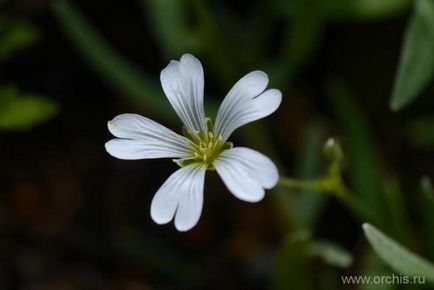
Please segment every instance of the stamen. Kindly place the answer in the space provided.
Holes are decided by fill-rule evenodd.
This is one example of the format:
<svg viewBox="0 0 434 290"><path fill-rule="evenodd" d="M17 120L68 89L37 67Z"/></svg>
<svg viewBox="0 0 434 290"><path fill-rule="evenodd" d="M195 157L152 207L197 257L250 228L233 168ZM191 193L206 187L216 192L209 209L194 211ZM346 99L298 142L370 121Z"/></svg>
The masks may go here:
<svg viewBox="0 0 434 290"><path fill-rule="evenodd" d="M206 122L208 126L208 132L201 132L194 130L184 128L184 136L188 138L191 151L191 156L177 160L176 163L182 167L192 163L201 163L207 166L211 171L213 168L213 163L215 159L219 157L220 153L225 150L232 146L228 143L223 141L223 136L220 134L217 136L214 134L211 121L209 118L206 118Z"/></svg>

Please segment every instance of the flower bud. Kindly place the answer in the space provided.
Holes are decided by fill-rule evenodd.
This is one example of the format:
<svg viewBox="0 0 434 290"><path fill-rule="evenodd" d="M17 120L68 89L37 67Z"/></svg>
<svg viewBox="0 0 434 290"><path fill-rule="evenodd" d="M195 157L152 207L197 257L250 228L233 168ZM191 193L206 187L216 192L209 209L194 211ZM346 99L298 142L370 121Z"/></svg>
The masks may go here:
<svg viewBox="0 0 434 290"><path fill-rule="evenodd" d="M326 142L323 148L325 157L326 157L328 161L333 162L340 162L343 158L343 154L341 146L339 142L333 138L329 138Z"/></svg>

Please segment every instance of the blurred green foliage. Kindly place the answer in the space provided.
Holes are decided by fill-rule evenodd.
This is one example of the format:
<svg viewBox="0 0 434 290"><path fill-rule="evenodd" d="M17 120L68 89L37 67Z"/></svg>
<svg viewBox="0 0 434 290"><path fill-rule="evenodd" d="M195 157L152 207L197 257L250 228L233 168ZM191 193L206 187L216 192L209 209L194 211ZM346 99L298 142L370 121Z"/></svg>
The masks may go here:
<svg viewBox="0 0 434 290"><path fill-rule="evenodd" d="M329 86L329 93L332 99L334 110L347 138L344 141L348 143L348 148L347 152L349 163L349 167L348 171L351 179L351 186L356 193L360 195L366 206L370 208L379 216L384 209L386 204L382 191L381 178L381 171L379 157L373 137L371 136L370 125L366 116L360 111L359 106L355 104L348 87L338 81Z"/></svg>
<svg viewBox="0 0 434 290"><path fill-rule="evenodd" d="M428 84L432 79L434 71L434 1L430 0L419 0L414 1L415 5L414 11L406 32L400 63L394 86L392 99L390 105L393 110L398 110L413 100Z"/></svg>
<svg viewBox="0 0 434 290"><path fill-rule="evenodd" d="M42 96L34 94L26 94L19 92L14 86L2 86L0 89L0 130L24 130L44 122L53 116L58 112L57 106L50 100Z"/></svg>
<svg viewBox="0 0 434 290"><path fill-rule="evenodd" d="M26 94L21 92L12 85L0 85L0 130L25 130L44 122L49 119L57 113L58 109L57 105L52 101L43 96L34 94ZM22 20L12 19L4 14L0 14L0 62L10 58L16 53L32 45L40 39L40 33L34 26ZM1 62L0 64L0 72L1 70Z"/></svg>
<svg viewBox="0 0 434 290"><path fill-rule="evenodd" d="M11 56L18 51L26 48L36 42L40 37L38 30L34 28L31 24L21 20L14 20L4 14L0 14L0 61L6 59Z"/></svg>
<svg viewBox="0 0 434 290"><path fill-rule="evenodd" d="M353 263L353 258L351 254L345 249L335 244L329 242L320 241L313 243L311 252L312 256L316 256L319 257L326 263L333 266L343 268L348 268Z"/></svg>
<svg viewBox="0 0 434 290"><path fill-rule="evenodd" d="M325 136L325 130L320 121L314 121L306 127L307 129L301 141L300 148L300 152L298 153L297 168L297 177L304 179L312 178L318 175L321 162L321 148L324 136ZM295 229L314 229L319 216L326 201L325 196L319 192L313 191L306 191L296 196L295 197L293 210L296 215L294 226Z"/></svg>
<svg viewBox="0 0 434 290"><path fill-rule="evenodd" d="M106 80L108 84L118 90L131 101L138 106L160 114L166 118L172 118L176 115L169 111L162 92L157 83L151 80L137 68L119 56L93 28L69 2L65 1L56 1L54 5L54 9L61 25L75 47L83 56L86 62L94 68L100 76Z"/></svg>
<svg viewBox="0 0 434 290"><path fill-rule="evenodd" d="M306 231L296 232L296 233L284 240L283 244L278 250L275 257L271 288L276 290L293 289L297 290L300 289L314 289L314 282L310 278L313 273L312 265L308 262L311 242L310 234Z"/></svg>

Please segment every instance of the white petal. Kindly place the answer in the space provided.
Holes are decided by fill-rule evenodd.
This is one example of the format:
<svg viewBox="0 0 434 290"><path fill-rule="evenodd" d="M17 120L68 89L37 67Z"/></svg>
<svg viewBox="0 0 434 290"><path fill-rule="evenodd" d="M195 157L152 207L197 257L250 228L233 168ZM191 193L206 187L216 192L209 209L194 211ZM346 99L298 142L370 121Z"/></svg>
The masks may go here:
<svg viewBox="0 0 434 290"><path fill-rule="evenodd" d="M265 117L269 115L275 111L279 106L281 102L282 96L281 92L276 89L269 89L260 95L239 105L239 107L234 110L233 114L226 119L226 124L223 129L220 133L223 137L224 140L227 140L234 130L246 124Z"/></svg>
<svg viewBox="0 0 434 290"><path fill-rule="evenodd" d="M218 159L214 163L215 168L225 184L231 192L233 194L241 200L252 202L256 202L262 199L265 193L264 189L270 189L276 185L279 177L277 168L269 158L262 154L252 149L241 147L237 147L223 151Z"/></svg>
<svg viewBox="0 0 434 290"><path fill-rule="evenodd" d="M188 139L149 119L136 114L124 114L116 116L112 121L108 121L108 130L119 139L113 139L106 143L105 146L108 153L115 157L122 159L132 160L150 158L180 158L188 156L190 152Z"/></svg>
<svg viewBox="0 0 434 290"><path fill-rule="evenodd" d="M107 152L114 157L121 159L128 160L150 159L161 158L183 158L188 156L188 152L183 151L178 148L166 144L152 143L146 142L142 140L138 139L120 139L116 138L106 142L105 147Z"/></svg>
<svg viewBox="0 0 434 290"><path fill-rule="evenodd" d="M200 217L203 204L203 192L206 167L192 164L178 170L170 176L157 192L154 197L151 204L151 216L154 221L159 224L164 224L170 222L175 215L175 226L180 231L187 231L196 225Z"/></svg>
<svg viewBox="0 0 434 290"><path fill-rule="evenodd" d="M282 96L280 91L275 89L270 89L264 92L268 82L268 78L266 74L260 71L255 71L250 73L237 82L224 99L219 109L216 120L215 133L222 135L223 139L227 140L234 130L250 122L260 119L269 115L275 111L280 105Z"/></svg>
<svg viewBox="0 0 434 290"><path fill-rule="evenodd" d="M206 130L205 118L203 101L204 87L204 80L203 69L200 61L190 54L184 54L179 61L171 61L166 68L163 69L160 76L161 83L164 91L170 103L188 130L205 132Z"/></svg>

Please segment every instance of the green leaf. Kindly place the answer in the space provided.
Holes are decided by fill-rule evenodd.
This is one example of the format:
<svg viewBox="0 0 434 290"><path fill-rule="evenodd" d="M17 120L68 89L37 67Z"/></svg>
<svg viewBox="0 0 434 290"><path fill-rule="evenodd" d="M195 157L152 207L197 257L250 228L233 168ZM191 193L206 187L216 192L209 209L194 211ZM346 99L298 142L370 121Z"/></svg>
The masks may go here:
<svg viewBox="0 0 434 290"><path fill-rule="evenodd" d="M384 234L373 226L365 222L362 227L369 242L378 256L393 269L398 272L408 276L424 276L428 281L434 282L434 265L430 262L419 256L413 253Z"/></svg>
<svg viewBox="0 0 434 290"><path fill-rule="evenodd" d="M40 36L38 30L31 25L26 22L19 20L13 20L8 18L4 16L0 16L0 60L4 60L11 56L15 52L25 48L32 44L38 40Z"/></svg>
<svg viewBox="0 0 434 290"><path fill-rule="evenodd" d="M0 88L0 130L24 130L40 124L51 118L53 116L58 112L58 107L54 102L42 96L31 94L23 95L14 88L9 86Z"/></svg>
<svg viewBox="0 0 434 290"><path fill-rule="evenodd" d="M392 110L396 111L402 108L416 98L420 93L428 84L432 78L434 69L434 0L419 0L415 2L416 7L413 15L411 19L406 32L398 70L395 80L392 96L390 104Z"/></svg>
<svg viewBox="0 0 434 290"><path fill-rule="evenodd" d="M352 265L353 259L352 255L348 251L341 247L335 244L328 242L313 242L311 250L312 255L320 258L326 263L330 265L342 268L346 268Z"/></svg>

